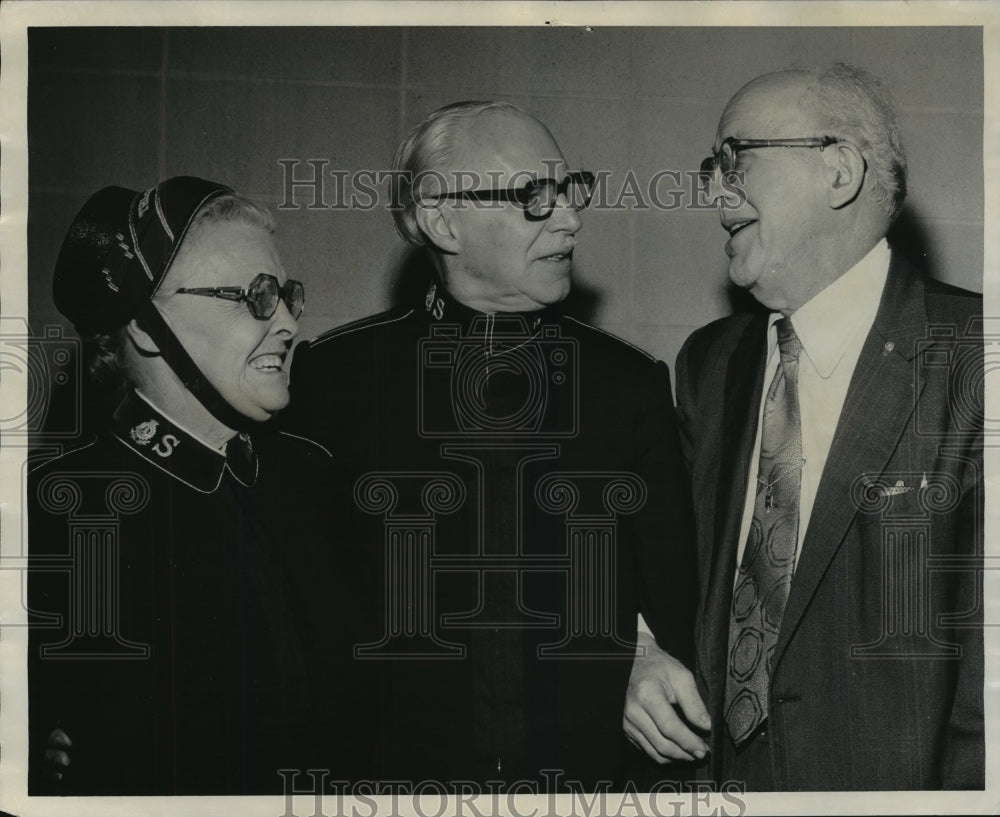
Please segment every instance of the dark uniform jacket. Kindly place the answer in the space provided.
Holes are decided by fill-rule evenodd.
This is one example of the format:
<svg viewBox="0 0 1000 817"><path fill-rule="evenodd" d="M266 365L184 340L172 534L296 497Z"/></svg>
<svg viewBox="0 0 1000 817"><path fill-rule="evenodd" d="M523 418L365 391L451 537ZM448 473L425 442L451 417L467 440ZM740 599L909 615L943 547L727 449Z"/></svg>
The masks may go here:
<svg viewBox="0 0 1000 817"><path fill-rule="evenodd" d="M282 434L260 435L250 446L230 442L243 453L237 461L203 445L133 392L118 409L111 432L32 471L28 478L31 618L29 665L31 757L36 774L49 732L59 725L72 739L71 764L58 788L45 787L38 774L32 775L33 793L90 794L230 794L283 791L278 769L312 763L318 700L313 668L316 646L329 621L318 623L315 602L326 593L338 597L328 538L314 548L309 532L318 528L317 508L300 477L329 455L318 445Z"/></svg>
<svg viewBox="0 0 1000 817"><path fill-rule="evenodd" d="M782 619L774 656L767 727L774 786L784 790L982 788L984 783L982 550L983 546L983 336L981 296L920 277L900 256L894 254L877 316L856 365L821 479ZM697 639L697 678L712 717L712 772L722 781L731 749L723 714L729 620L741 516L762 391L766 351L767 313L733 315L702 328L687 341L677 361L678 407L686 456L692 468L701 582Z"/></svg>
<svg viewBox="0 0 1000 817"><path fill-rule="evenodd" d="M694 581L689 501L674 423L667 367L639 349L554 310L486 315L466 308L435 285L423 306L384 313L327 333L296 348L292 371L293 406L284 427L320 441L334 456L327 494L343 516L361 594L370 602L357 619L356 668L373 694L370 728L356 741L366 777L410 780L543 780L547 768L550 788L575 779L589 787L604 779L620 784L623 755L622 713L640 609L671 651L690 654Z"/></svg>

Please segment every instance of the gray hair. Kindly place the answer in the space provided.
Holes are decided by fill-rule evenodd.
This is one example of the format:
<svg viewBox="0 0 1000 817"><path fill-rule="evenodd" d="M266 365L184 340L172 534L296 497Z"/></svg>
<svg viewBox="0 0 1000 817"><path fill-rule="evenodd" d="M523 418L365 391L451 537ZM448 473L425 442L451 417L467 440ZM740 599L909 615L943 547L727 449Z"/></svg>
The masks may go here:
<svg viewBox="0 0 1000 817"><path fill-rule="evenodd" d="M896 110L891 98L880 81L866 70L843 63L836 63L817 69L806 69L815 80L810 89L811 106L825 135L835 136L855 143L867 162L874 198L893 220L899 213L906 195L907 164L900 135Z"/></svg>
<svg viewBox="0 0 1000 817"><path fill-rule="evenodd" d="M213 223L240 223L262 229L272 235L275 230L274 218L268 209L254 201L237 193L226 193L212 199L197 212L183 240L185 244L206 226Z"/></svg>
<svg viewBox="0 0 1000 817"><path fill-rule="evenodd" d="M462 101L439 108L427 116L410 131L399 146L393 159L392 168L396 186L393 192L392 213L397 231L402 238L412 244L420 246L428 243L416 220L420 183L431 171L439 171L446 166L453 149L455 135L461 125L489 111L503 111L525 113L513 104L501 101Z"/></svg>

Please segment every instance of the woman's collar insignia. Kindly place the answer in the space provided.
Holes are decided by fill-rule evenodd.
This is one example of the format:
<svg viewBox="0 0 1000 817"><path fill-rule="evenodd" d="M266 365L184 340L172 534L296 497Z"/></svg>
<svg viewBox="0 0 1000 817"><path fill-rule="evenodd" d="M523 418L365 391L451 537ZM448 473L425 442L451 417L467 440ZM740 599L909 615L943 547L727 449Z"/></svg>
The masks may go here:
<svg viewBox="0 0 1000 817"><path fill-rule="evenodd" d="M157 433L158 425L158 421L154 419L145 421L133 427L129 433L132 440L137 444L143 446L148 445L150 441L154 439Z"/></svg>

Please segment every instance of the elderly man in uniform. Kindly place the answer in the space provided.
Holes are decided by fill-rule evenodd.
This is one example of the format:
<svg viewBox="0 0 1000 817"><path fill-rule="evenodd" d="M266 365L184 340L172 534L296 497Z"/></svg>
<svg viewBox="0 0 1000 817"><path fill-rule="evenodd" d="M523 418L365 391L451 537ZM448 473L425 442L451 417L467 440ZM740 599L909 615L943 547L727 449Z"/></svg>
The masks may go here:
<svg viewBox="0 0 1000 817"><path fill-rule="evenodd" d="M287 428L320 440L336 457L336 480L328 495L354 498L344 512L354 539L350 556L372 605L357 617L370 633L356 648L358 668L380 692L365 741L373 756L369 776L400 780L527 781L555 788L572 779L589 788L604 780L621 784L624 756L620 720L640 609L666 643L685 653L693 599L689 508L666 367L635 347L564 314L559 305L570 291L574 249L593 176L570 171L552 135L539 121L507 103L462 102L437 110L413 128L394 158L400 197L394 216L401 236L429 252L437 274L423 302L333 330L296 348L292 371L293 411L283 419Z"/></svg>
<svg viewBox="0 0 1000 817"><path fill-rule="evenodd" d="M737 93L723 112L706 173L738 174L719 204L731 280L754 295L762 309L725 318L695 332L680 352L677 370L678 405L685 455L692 475L701 581L695 675L711 716L711 772L716 781L739 780L750 790L983 788L984 778L982 586L981 576L983 488L981 296L922 277L885 238L906 193L906 166L891 102L875 78L849 65L784 72L758 77ZM701 740L677 714L702 711L681 662L655 652L635 665L625 729L650 755L664 762Z"/></svg>
<svg viewBox="0 0 1000 817"><path fill-rule="evenodd" d="M90 390L103 384L117 393L117 408L94 437L29 473L29 545L31 790L33 794L232 794L282 792L281 767L332 762L333 741L317 734L316 657L331 645L313 624L331 617L313 578L322 574L325 594L337 581L328 541L312 538L322 508L301 476L329 455L318 445L277 432L267 422L289 402L285 362L305 297L301 283L286 278L273 239L269 212L221 184L191 177L173 177L144 192L110 186L93 195L76 217L63 244L54 275L53 299L83 337ZM325 675L322 694L337 700Z"/></svg>

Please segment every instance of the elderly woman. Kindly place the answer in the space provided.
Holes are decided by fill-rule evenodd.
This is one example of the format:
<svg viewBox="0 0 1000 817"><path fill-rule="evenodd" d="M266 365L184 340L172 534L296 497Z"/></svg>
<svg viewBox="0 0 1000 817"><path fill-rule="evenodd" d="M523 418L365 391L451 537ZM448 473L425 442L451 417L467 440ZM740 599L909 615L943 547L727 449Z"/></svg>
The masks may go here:
<svg viewBox="0 0 1000 817"><path fill-rule="evenodd" d="M337 596L334 579L317 504L302 478L330 456L320 445L269 430L267 421L289 402L285 364L303 306L303 286L285 275L273 239L273 221L266 210L222 185L191 177L175 177L143 193L110 186L93 195L72 223L56 265L53 291L56 305L83 337L92 381L120 377L123 394L108 424L93 440L40 466L29 474L30 723L33 761L32 794L238 794L283 790L278 769L316 764L316 604L322 591ZM72 760L61 775L43 774L46 764L67 760ZM54 790L43 781L61 777Z"/></svg>

